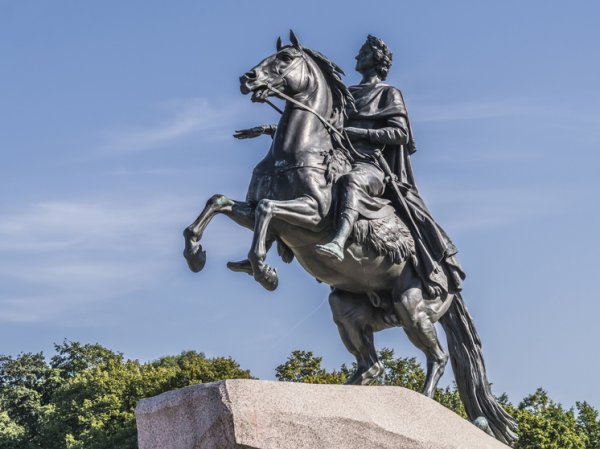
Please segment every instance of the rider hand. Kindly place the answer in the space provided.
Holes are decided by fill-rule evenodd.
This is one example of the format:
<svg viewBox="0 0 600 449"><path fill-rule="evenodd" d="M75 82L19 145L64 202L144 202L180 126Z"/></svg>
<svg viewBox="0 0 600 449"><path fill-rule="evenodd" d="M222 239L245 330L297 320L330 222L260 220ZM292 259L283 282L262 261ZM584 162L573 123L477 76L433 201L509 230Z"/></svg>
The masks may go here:
<svg viewBox="0 0 600 449"><path fill-rule="evenodd" d="M265 126L258 126L256 127L250 128L248 129L236 130L234 134L233 135L234 138L239 139L243 139L254 138L259 136L265 133Z"/></svg>

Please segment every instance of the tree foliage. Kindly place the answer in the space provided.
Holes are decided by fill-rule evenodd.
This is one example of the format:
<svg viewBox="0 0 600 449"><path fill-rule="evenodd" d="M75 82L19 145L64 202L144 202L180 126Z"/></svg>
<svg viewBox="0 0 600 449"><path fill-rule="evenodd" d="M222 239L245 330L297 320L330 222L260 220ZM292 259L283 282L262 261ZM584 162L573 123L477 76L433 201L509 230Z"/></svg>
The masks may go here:
<svg viewBox="0 0 600 449"><path fill-rule="evenodd" d="M139 399L193 384L236 378L251 378L250 372L241 368L233 359L226 357L207 358L203 353L191 351L145 363L127 359L121 354L99 345L65 341L55 346L55 353L48 361L42 353L24 353L16 357L0 356L0 449L135 449L137 445L134 410ZM575 409L566 409L551 399L545 390L539 389L514 406L504 394L497 399L518 420L520 437L515 449L600 449L600 423L598 411L586 402L577 402ZM322 366L322 358L308 351L293 352L275 371L276 378L281 381L336 384L344 383L356 367L343 365L338 369L328 370ZM373 385L401 386L416 391L421 391L426 375L415 358L397 358L391 349L382 349L378 354L385 371ZM436 389L435 400L460 415L467 417L455 385Z"/></svg>
<svg viewBox="0 0 600 449"><path fill-rule="evenodd" d="M173 389L193 384L231 378L251 378L249 371L241 369L233 359L224 357L208 358L201 353L190 351L146 363L135 360L126 360L123 355L96 344L83 344L67 341L55 346L56 353L48 364L42 353L33 354L27 353L14 358L4 356L0 357L0 449L133 449L137 448L134 410L137 403L141 398L152 396Z"/></svg>
<svg viewBox="0 0 600 449"><path fill-rule="evenodd" d="M321 384L341 384L345 382L349 371L344 367L339 371L333 371L329 372L321 366L322 357L314 356L313 352L296 350L292 352L287 361L276 368L276 378L281 381Z"/></svg>
<svg viewBox="0 0 600 449"><path fill-rule="evenodd" d="M559 404L552 401L546 391L540 388L537 391L523 399L517 408L509 406L509 411L517 420L519 427L519 439L515 446L519 449L586 449L586 436L577 426L577 421L573 409L566 410Z"/></svg>
<svg viewBox="0 0 600 449"><path fill-rule="evenodd" d="M599 412L586 402L577 402L576 407L578 412L577 421L577 427L579 434L585 438L586 449L600 449L600 427Z"/></svg>

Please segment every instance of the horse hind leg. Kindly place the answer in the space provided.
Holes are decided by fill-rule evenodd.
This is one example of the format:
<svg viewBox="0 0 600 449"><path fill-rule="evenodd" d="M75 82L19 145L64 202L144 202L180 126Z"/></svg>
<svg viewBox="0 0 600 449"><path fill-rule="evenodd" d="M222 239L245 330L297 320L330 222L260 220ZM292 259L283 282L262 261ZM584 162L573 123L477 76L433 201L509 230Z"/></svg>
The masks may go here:
<svg viewBox="0 0 600 449"><path fill-rule="evenodd" d="M221 194L216 194L209 199L201 213L193 223L184 229L183 234L185 242L183 254L191 271L198 272L203 269L206 261L206 253L202 248L200 243L203 233L207 226L214 216L220 213L227 215L235 222L247 228L252 229L254 225L254 209L247 203L235 201Z"/></svg>
<svg viewBox="0 0 600 449"><path fill-rule="evenodd" d="M402 323L404 329L410 341L416 346L423 351L426 356L427 362L427 370L425 382L423 388L423 394L429 397L433 397L438 383L443 373L448 360L448 356L440 344L431 314L431 308L427 306L420 288L411 288L401 292L394 292L393 297L395 310Z"/></svg>
<svg viewBox="0 0 600 449"><path fill-rule="evenodd" d="M244 259L244 260L228 262L226 267L230 270L234 272L245 273L253 277L253 270L252 265L249 259ZM268 252L272 245L275 239L267 239L265 246L266 246L266 252Z"/></svg>
<svg viewBox="0 0 600 449"><path fill-rule="evenodd" d="M389 326L383 319L382 311L372 306L366 294L360 294L334 289L329 297L329 301L334 320L337 326L342 340L347 350L355 356L357 364L357 369L345 383L352 385L368 385L384 372L384 368L377 355L374 344L374 332L381 330Z"/></svg>

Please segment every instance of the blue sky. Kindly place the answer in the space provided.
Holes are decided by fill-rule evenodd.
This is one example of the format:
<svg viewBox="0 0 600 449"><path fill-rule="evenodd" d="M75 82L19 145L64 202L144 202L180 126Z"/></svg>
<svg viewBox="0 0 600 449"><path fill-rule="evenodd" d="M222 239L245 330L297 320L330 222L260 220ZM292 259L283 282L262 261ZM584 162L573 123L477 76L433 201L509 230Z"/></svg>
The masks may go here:
<svg viewBox="0 0 600 449"><path fill-rule="evenodd" d="M395 54L389 82L403 90L419 148L413 159L418 184L428 205L460 249L460 259L468 275L464 294L484 344L485 359L496 392L507 392L515 402L541 385L567 407L582 399L600 408L600 391L597 387L600 299L596 283L600 277L598 225L600 118L599 6L593 2L514 1L380 2L370 7L364 2L201 1L12 2L0 0L0 191L0 353L46 350L65 338L102 344L143 361L193 348L212 356L229 354L257 376L269 379L293 349L307 349L323 356L328 369L353 360L341 343L326 302L328 288L315 282L295 264L287 266L270 255L280 274L280 288L269 294L247 276L228 272L224 263L244 257L249 247L251 234L219 216L206 231L204 243L209 258L204 273L189 273L182 257L182 229L194 219L208 197L217 192L243 199L252 169L268 148L268 138L234 142L232 130L278 120L269 106L253 104L239 93L238 77L274 50L275 40L293 27L305 46L320 50L346 70L346 83L357 83L353 57L369 32L384 39ZM377 334L376 344L396 349L397 355L420 357L399 328Z"/></svg>

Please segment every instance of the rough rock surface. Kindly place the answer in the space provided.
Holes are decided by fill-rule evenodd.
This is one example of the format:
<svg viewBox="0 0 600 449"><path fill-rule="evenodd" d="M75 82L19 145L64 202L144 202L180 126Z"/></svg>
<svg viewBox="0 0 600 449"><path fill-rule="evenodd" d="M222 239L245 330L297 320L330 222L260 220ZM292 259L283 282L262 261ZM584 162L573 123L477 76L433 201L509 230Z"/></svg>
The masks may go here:
<svg viewBox="0 0 600 449"><path fill-rule="evenodd" d="M417 393L400 387L366 387L331 385L319 385L251 380L230 380L183 388L140 401L136 413L140 449L393 449L506 449L507 447L436 402Z"/></svg>

